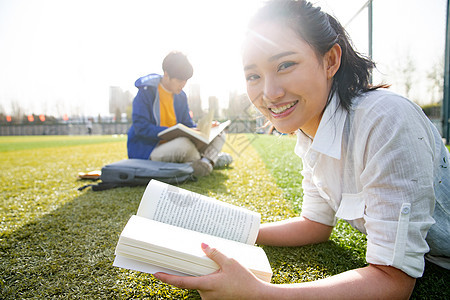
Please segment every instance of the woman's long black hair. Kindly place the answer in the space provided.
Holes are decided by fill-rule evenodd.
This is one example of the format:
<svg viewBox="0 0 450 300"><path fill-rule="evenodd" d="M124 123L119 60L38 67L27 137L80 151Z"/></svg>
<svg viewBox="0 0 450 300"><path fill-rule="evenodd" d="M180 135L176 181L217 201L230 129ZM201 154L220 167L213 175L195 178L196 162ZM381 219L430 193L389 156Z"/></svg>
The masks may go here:
<svg viewBox="0 0 450 300"><path fill-rule="evenodd" d="M314 7L310 2L303 0L271 0L262 7L252 19L249 26L251 28L256 26L260 23L269 21L287 25L292 29L315 50L316 54L323 56L337 43L342 48L341 65L334 77L330 95L337 91L339 95L342 107L348 110L354 97L364 92L382 87L387 87L387 85L371 86L370 81L371 70L375 68L375 64L371 59L360 54L354 50L350 39L346 31L340 23L334 18L328 14L322 11L320 7Z"/></svg>

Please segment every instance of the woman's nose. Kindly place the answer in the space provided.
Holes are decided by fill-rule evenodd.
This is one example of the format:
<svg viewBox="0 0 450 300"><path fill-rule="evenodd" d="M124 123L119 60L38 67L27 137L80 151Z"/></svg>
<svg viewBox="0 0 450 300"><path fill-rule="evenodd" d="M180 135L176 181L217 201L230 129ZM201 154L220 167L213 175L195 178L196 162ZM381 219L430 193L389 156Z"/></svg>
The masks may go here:
<svg viewBox="0 0 450 300"><path fill-rule="evenodd" d="M284 90L278 82L273 78L267 77L265 81L263 96L265 100L272 101L277 100L284 96Z"/></svg>

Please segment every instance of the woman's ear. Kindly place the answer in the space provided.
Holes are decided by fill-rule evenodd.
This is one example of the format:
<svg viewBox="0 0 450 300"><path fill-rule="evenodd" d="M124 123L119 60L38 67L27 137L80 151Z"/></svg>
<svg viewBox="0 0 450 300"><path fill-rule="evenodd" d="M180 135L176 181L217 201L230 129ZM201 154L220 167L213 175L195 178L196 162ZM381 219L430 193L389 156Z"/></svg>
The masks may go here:
<svg viewBox="0 0 450 300"><path fill-rule="evenodd" d="M336 74L339 69L341 62L342 49L341 49L340 45L336 43L332 47L325 55L324 57L324 61L326 65L327 69L327 78L330 79Z"/></svg>

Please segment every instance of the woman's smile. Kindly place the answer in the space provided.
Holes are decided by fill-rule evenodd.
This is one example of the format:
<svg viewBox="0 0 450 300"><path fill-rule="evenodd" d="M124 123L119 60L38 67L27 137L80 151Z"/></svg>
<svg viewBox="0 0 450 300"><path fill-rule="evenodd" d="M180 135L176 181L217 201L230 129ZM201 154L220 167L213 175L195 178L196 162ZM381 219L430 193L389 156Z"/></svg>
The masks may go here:
<svg viewBox="0 0 450 300"><path fill-rule="evenodd" d="M280 105L273 105L269 107L268 108L268 109L273 117L276 118L282 118L288 116L296 107L299 101L297 100L289 103L285 103Z"/></svg>

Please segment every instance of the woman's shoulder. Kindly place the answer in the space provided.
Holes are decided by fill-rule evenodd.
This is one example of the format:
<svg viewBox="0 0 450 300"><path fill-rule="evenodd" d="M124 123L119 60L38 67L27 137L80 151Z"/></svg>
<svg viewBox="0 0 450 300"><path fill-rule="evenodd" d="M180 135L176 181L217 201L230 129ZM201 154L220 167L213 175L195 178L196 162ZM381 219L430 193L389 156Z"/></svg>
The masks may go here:
<svg viewBox="0 0 450 300"><path fill-rule="evenodd" d="M362 94L355 98L349 113L349 118L350 126L360 132L369 131L375 128L377 132L389 132L394 133L398 128L410 132L422 130L429 134L432 129L428 118L420 107L413 102L402 96L384 89L380 89Z"/></svg>
<svg viewBox="0 0 450 300"><path fill-rule="evenodd" d="M377 90L365 92L353 99L351 109L356 114L363 114L367 113L381 115L390 115L397 116L407 115L414 111L421 113L422 109L416 104L410 100L400 95L385 89L377 89Z"/></svg>

